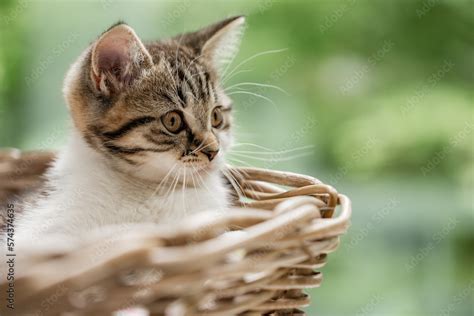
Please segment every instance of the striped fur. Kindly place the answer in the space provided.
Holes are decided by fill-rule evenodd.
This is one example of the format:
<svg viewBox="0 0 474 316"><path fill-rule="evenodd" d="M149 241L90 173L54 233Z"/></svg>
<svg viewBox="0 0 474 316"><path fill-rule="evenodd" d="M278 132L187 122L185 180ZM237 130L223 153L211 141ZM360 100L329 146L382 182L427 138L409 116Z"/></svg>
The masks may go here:
<svg viewBox="0 0 474 316"><path fill-rule="evenodd" d="M230 37L234 40L241 31L244 21L242 17L234 17L215 24L196 32L181 35L162 41L143 43L129 26L122 24L114 25L91 44L73 65L66 77L64 91L74 125L69 143L59 156L48 176L49 195L27 210L19 226L19 243L31 244L31 234L58 233L75 234L80 231L103 227L107 225L141 222L162 223L173 223L192 213L208 210L223 211L229 204L230 197L222 175L225 151L231 146L232 106L220 82L218 57L228 58L236 43L229 44ZM223 116L223 123L212 126L211 115L218 106ZM164 119L173 111L173 122L182 124L173 132Z"/></svg>
<svg viewBox="0 0 474 316"><path fill-rule="evenodd" d="M240 29L243 20L240 16L222 21L197 32L179 35L167 40L142 44L131 28L123 24L118 24L110 28L84 53L70 72L66 81L65 92L75 125L90 146L104 155L117 167L130 171L130 166L145 167L150 156L143 154L166 152L179 160L200 146L204 149L196 154L201 167L206 163L205 151L224 153L231 143L231 100L226 96L219 80L218 67L215 62L215 54L208 49L204 51L206 44L211 43L216 46L216 37L226 37L221 33L228 28L227 33L239 33L233 29ZM107 61L103 62L105 66L104 75L99 74L101 67L100 50L104 50L104 59L113 54L114 47L107 47L110 36L119 37L125 44L121 46L119 54L123 53L123 46L129 45L132 52L119 63L118 76L116 67L107 73ZM176 135L168 132L161 122L161 117L169 111L181 112L186 129ZM219 128L211 128L210 123L210 114L215 107L221 107L225 123ZM127 68L128 73L124 76L120 68ZM214 47L215 50L225 51L225 47ZM123 40L125 36L130 36L131 40ZM150 57L152 62L142 62ZM109 57L112 64L115 57Z"/></svg>

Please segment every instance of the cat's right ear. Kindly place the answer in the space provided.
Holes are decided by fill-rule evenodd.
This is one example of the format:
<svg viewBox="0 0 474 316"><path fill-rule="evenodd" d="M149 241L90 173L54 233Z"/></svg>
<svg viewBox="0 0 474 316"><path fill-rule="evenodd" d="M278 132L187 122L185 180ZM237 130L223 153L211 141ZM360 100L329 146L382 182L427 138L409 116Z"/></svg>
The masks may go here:
<svg viewBox="0 0 474 316"><path fill-rule="evenodd" d="M91 65L90 74L93 86L96 91L104 96L110 96L115 93L119 93L136 79L144 69L151 67L153 63L151 56L132 28L125 24L118 24L113 26L102 35L93 46L91 56Z"/></svg>
<svg viewBox="0 0 474 316"><path fill-rule="evenodd" d="M233 59L237 53L245 26L245 16L236 16L221 21L206 27L198 31L184 34L175 37L175 40L180 43L187 45L193 49L197 55L207 57L219 72L223 72L225 68Z"/></svg>

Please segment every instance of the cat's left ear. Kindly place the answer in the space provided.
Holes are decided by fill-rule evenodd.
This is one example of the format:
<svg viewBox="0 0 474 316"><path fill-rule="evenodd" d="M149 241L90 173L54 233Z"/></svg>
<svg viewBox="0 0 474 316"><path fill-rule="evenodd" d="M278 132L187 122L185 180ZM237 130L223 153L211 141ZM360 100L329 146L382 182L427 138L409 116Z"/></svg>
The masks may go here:
<svg viewBox="0 0 474 316"><path fill-rule="evenodd" d="M222 71L225 66L232 61L238 51L245 26L245 16L235 16L216 23L196 32L183 35L184 43L195 49L197 53L209 58L218 71ZM178 36L177 41L181 40Z"/></svg>

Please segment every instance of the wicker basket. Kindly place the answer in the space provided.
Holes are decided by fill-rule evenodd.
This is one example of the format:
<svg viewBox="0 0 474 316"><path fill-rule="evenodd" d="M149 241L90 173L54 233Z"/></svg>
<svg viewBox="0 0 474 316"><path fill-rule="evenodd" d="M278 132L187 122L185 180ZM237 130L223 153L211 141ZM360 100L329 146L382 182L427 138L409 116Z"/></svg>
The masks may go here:
<svg viewBox="0 0 474 316"><path fill-rule="evenodd" d="M291 173L249 168L230 168L243 190L244 195L232 210L220 217L202 217L171 229L159 231L125 232L118 237L97 240L83 247L52 256L46 255L29 268L16 272L15 291L15 315L58 315L69 311L68 315L105 315L132 306L141 306L154 315L304 315L300 308L308 306L311 301L302 289L318 287L322 279L321 273L314 271L326 264L326 255L337 248L340 236L347 230L351 213L350 200L345 196L337 193L335 189L311 177ZM23 153L16 150L0 151L0 199L2 203L13 195L38 186L53 154L41 152ZM4 294L9 284L1 283L0 292ZM1 303L2 314L8 311Z"/></svg>

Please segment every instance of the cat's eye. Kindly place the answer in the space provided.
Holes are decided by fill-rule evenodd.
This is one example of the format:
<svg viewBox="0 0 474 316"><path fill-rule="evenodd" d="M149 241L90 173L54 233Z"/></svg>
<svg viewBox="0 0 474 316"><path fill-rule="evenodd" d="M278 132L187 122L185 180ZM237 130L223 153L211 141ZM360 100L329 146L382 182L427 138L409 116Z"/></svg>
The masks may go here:
<svg viewBox="0 0 474 316"><path fill-rule="evenodd" d="M223 125L224 119L221 107L217 107L213 109L211 116L211 124L213 128L219 128Z"/></svg>
<svg viewBox="0 0 474 316"><path fill-rule="evenodd" d="M178 112L174 111L172 111L163 115L161 119L163 124L168 131L172 133L176 133L180 132L183 128L184 124L183 125L183 120L181 116Z"/></svg>

